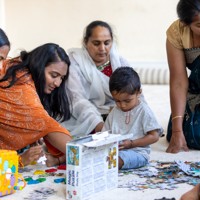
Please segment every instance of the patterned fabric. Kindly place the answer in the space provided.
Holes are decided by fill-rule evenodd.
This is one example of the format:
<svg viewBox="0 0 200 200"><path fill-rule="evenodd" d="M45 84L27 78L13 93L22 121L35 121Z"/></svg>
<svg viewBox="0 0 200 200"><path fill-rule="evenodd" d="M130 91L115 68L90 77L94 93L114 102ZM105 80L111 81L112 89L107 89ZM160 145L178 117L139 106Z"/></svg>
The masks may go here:
<svg viewBox="0 0 200 200"><path fill-rule="evenodd" d="M101 72L105 74L106 76L110 77L112 74L112 68L110 63L109 65L104 68Z"/></svg>
<svg viewBox="0 0 200 200"><path fill-rule="evenodd" d="M61 126L58 122L51 118L43 107L41 103L38 95L33 81L30 75L28 74L25 75L26 72L21 72L16 75L19 76L24 76L16 84L9 88L3 89L5 88L0 87L0 149L6 149L17 150L21 149L26 146L33 143L39 139L52 132L61 132L69 135L69 132ZM8 64L6 60L0 72L0 76L2 77ZM50 145L48 145L50 152L55 151L57 153L56 149ZM1 82L0 86L6 85L6 82Z"/></svg>

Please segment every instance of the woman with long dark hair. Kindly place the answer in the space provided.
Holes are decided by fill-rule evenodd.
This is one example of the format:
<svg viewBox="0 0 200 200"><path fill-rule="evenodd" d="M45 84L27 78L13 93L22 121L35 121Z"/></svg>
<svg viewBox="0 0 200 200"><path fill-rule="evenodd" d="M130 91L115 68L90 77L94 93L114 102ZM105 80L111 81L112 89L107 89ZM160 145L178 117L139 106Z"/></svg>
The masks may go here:
<svg viewBox="0 0 200 200"><path fill-rule="evenodd" d="M18 150L32 144L42 138L44 138L49 154L47 158L47 165L50 166L65 161L66 144L71 138L69 132L58 123L69 118L70 117L69 106L69 100L65 88L65 82L68 77L70 62L67 54L59 45L51 43L47 43L36 48L30 52L22 51L19 57L3 61L3 65L0 74L0 145L0 149L7 149ZM28 161L22 157L22 163L25 165L30 163L31 157Z"/></svg>

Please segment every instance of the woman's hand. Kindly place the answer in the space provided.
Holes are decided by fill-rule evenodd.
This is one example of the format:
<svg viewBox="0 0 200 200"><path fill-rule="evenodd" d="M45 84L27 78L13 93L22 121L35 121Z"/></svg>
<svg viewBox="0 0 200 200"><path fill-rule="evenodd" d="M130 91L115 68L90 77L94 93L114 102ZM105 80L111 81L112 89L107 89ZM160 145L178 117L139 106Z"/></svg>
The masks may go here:
<svg viewBox="0 0 200 200"><path fill-rule="evenodd" d="M119 150L126 149L134 148L133 147L133 140L123 140L125 141L121 141L119 144Z"/></svg>
<svg viewBox="0 0 200 200"><path fill-rule="evenodd" d="M166 151L168 153L177 153L181 151L181 150L185 151L189 151L184 135L182 131L174 133L172 133L172 134L169 145Z"/></svg>
<svg viewBox="0 0 200 200"><path fill-rule="evenodd" d="M44 155L42 146L40 145L36 145L38 146L32 146L26 151L21 155L22 162L24 166L28 165L35 161L36 161L41 157Z"/></svg>

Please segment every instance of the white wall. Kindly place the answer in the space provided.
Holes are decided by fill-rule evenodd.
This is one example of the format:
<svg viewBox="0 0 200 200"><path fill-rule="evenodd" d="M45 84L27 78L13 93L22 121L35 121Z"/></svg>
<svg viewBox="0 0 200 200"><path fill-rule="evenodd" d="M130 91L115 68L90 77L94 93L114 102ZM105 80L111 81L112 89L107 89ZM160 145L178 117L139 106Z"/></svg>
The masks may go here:
<svg viewBox="0 0 200 200"><path fill-rule="evenodd" d="M66 49L68 48L81 46L83 31L86 25L92 21L97 19L106 21L111 24L114 29L114 32L117 38L118 48L122 55L129 60L139 62L166 61L165 43L166 37L165 32L170 23L177 18L176 11L176 7L178 0L95 0L4 0L5 8L5 29L9 37L12 44L12 49L11 54L15 54L17 48L25 48L27 51L39 45L48 42L54 42L58 43Z"/></svg>
<svg viewBox="0 0 200 200"><path fill-rule="evenodd" d="M0 27L3 29L5 29L5 12L4 14L5 9L3 8L5 8L4 4L4 0L0 0Z"/></svg>

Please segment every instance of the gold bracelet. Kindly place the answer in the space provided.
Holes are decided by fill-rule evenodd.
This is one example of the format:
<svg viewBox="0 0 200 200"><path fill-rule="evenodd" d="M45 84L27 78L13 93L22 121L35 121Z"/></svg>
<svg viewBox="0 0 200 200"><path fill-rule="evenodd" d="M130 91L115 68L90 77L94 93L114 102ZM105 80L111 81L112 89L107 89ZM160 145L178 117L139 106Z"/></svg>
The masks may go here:
<svg viewBox="0 0 200 200"><path fill-rule="evenodd" d="M176 116L172 117L171 121L173 121L175 119L179 118L183 118L183 116Z"/></svg>

